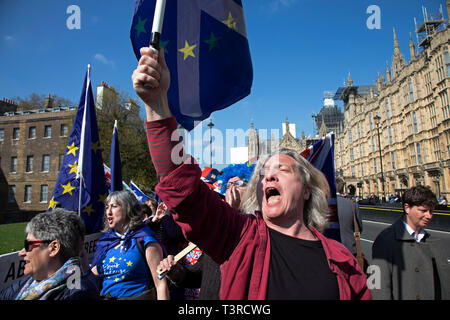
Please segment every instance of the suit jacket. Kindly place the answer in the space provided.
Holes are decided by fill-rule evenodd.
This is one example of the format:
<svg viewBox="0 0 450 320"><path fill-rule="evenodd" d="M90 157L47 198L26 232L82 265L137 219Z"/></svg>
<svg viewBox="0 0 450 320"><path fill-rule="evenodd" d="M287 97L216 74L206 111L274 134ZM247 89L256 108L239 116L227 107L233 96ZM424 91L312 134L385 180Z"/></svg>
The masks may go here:
<svg viewBox="0 0 450 320"><path fill-rule="evenodd" d="M355 232L352 205L352 201L340 195L337 195L337 201L339 224L340 230L341 242L352 254L356 254L356 245L354 237L354 230ZM355 211L360 232L362 233L362 224L357 203L354 203Z"/></svg>
<svg viewBox="0 0 450 320"><path fill-rule="evenodd" d="M379 267L380 280L379 287L371 290L374 299L404 300L421 299L431 300L436 299L450 299L450 267L443 249L443 244L440 239L435 239L428 232L421 242L417 243L407 232L401 217L389 227L380 233L373 244L372 251L372 264Z"/></svg>

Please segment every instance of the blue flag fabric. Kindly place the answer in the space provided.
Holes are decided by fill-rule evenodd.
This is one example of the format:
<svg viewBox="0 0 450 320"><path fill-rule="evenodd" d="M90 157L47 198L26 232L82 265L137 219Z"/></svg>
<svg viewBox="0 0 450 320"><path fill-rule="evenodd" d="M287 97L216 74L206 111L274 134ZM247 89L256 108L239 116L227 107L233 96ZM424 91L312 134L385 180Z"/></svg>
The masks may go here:
<svg viewBox="0 0 450 320"><path fill-rule="evenodd" d="M334 157L334 143L335 137L334 133L330 133L323 137L301 153L310 163L324 174L328 182L330 189L329 207L330 209L329 221L330 223L328 228L323 232L326 236L340 242L341 241L339 223L337 211L337 202L335 178Z"/></svg>
<svg viewBox="0 0 450 320"><path fill-rule="evenodd" d="M79 204L80 180L79 174L83 175L82 185L81 216L85 224L87 234L97 232L101 229L104 212L104 207L103 202L108 193L105 181L105 176L103 166L102 152L100 146L93 94L88 71L85 78L82 93L70 136L66 147L64 156L48 208L49 210L59 207L72 211L78 212ZM84 144L81 140L84 125ZM83 150L83 154L79 155L81 150Z"/></svg>
<svg viewBox="0 0 450 320"><path fill-rule="evenodd" d="M130 181L130 186L129 184L132 193L134 194L140 204L144 204L146 201L150 199L147 195L145 195L133 181Z"/></svg>
<svg viewBox="0 0 450 320"><path fill-rule="evenodd" d="M119 143L117 125L117 121L116 119L114 126L111 145L110 161L111 167L111 177L110 192L123 190L122 179L122 172L120 152L119 147Z"/></svg>
<svg viewBox="0 0 450 320"><path fill-rule="evenodd" d="M124 237L120 237L115 231L111 229L104 233L101 237L96 244L96 249L91 265L92 267L102 260L107 251L114 247L122 241L125 248L128 248L131 243L131 239L134 238L152 237L155 243L157 238L157 237L154 231L152 231L148 226L144 225L137 229L127 231Z"/></svg>
<svg viewBox="0 0 450 320"><path fill-rule="evenodd" d="M198 0L194 1L178 0L167 0L160 44L164 50L166 62L169 68L171 77L171 83L168 93L168 100L171 111L179 124L189 131L199 122L209 117L212 112L223 109L245 97L250 93L253 79L253 71L241 0ZM134 52L138 60L140 59L140 48L149 46L154 12L156 0L136 0L130 35Z"/></svg>

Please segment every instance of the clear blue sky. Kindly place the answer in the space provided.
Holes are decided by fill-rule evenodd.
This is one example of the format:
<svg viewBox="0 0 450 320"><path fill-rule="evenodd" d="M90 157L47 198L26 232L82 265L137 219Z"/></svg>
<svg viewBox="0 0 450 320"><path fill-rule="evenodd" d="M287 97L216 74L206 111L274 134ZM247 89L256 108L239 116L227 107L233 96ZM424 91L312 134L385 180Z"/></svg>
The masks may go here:
<svg viewBox="0 0 450 320"><path fill-rule="evenodd" d="M395 27L400 48L407 62L410 58L408 43L411 31L415 42L414 17L422 21L422 5L426 7L429 14L438 13L441 3L446 17L445 0L275 0L243 0L246 24L254 71L254 80L251 94L236 104L212 115L214 126L225 134L226 129L248 129L252 118L257 129L280 129L286 117L297 126L297 137L303 129L307 135L314 134L312 112L320 112L323 91L336 91L350 71L355 85L373 84L377 77L377 72L385 72L386 61L392 62L393 46L393 28ZM134 1L86 0L0 0L0 98L24 97L34 92L41 94L57 94L78 104L87 63L92 65L92 83L96 86L103 81L137 99L131 84L131 74L137 64L129 38ZM66 27L67 9L73 3L81 8L81 30L70 30ZM367 29L366 20L372 15L365 12L370 5L376 5L380 7L381 29Z"/></svg>

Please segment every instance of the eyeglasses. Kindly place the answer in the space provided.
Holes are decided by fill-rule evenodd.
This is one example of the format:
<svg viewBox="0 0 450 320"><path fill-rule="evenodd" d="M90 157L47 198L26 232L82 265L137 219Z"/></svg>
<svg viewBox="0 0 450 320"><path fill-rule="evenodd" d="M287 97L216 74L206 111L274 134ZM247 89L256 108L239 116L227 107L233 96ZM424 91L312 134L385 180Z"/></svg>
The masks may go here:
<svg viewBox="0 0 450 320"><path fill-rule="evenodd" d="M227 184L227 188L233 185L237 187L247 186L247 182L243 180L235 180L237 181L229 182Z"/></svg>
<svg viewBox="0 0 450 320"><path fill-rule="evenodd" d="M29 240L25 239L24 242L24 247L26 252L30 252L31 251L36 247L41 244L47 243L47 244L52 242L54 240Z"/></svg>

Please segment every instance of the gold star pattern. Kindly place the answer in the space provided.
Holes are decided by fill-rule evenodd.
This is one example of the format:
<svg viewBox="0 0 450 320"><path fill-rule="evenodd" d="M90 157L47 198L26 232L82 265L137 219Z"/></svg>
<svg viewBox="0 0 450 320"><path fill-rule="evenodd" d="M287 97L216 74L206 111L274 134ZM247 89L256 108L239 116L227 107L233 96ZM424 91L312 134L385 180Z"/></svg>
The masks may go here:
<svg viewBox="0 0 450 320"><path fill-rule="evenodd" d="M120 280L117 276L114 280L116 282L118 282Z"/></svg>
<svg viewBox="0 0 450 320"><path fill-rule="evenodd" d="M99 197L98 202L102 202L103 203L105 201L108 194L109 193L104 193L106 194L100 194Z"/></svg>
<svg viewBox="0 0 450 320"><path fill-rule="evenodd" d="M193 51L196 47L197 45L195 44L190 46L187 41L186 39L185 42L185 47L178 50L184 54L184 60L185 60L190 56L194 57L195 59L195 55Z"/></svg>
<svg viewBox="0 0 450 320"><path fill-rule="evenodd" d="M127 264L127 266L131 267L133 264L131 261L128 261Z"/></svg>
<svg viewBox="0 0 450 320"><path fill-rule="evenodd" d="M51 198L53 199L51 199L49 204L48 209L53 208L51 209L55 209L56 205L60 202L54 201L54 197Z"/></svg>
<svg viewBox="0 0 450 320"><path fill-rule="evenodd" d="M61 185L64 189L64 190L62 194L69 193L72 197L72 190L76 188L77 187L71 186L70 181L65 185Z"/></svg>
<svg viewBox="0 0 450 320"><path fill-rule="evenodd" d="M68 172L70 173L68 174L73 173L77 174L77 161L75 161L72 165L70 164L67 165L72 169Z"/></svg>
<svg viewBox="0 0 450 320"><path fill-rule="evenodd" d="M92 205L87 205L83 210L82 212L86 212L88 215L89 217L91 213L94 212L94 208L93 210Z"/></svg>
<svg viewBox="0 0 450 320"><path fill-rule="evenodd" d="M74 157L76 157L76 150L80 149L74 145L74 143L73 141L71 146L67 146L67 147L69 150L66 154L66 155L71 154L73 154Z"/></svg>
<svg viewBox="0 0 450 320"><path fill-rule="evenodd" d="M97 142L93 142L91 143L91 147L94 153L96 153L98 149L99 151L100 147L100 144L98 140Z"/></svg>
<svg viewBox="0 0 450 320"><path fill-rule="evenodd" d="M226 20L221 21L231 29L235 29L236 31L236 22L233 17L231 13L230 11L228 17L228 19Z"/></svg>
<svg viewBox="0 0 450 320"><path fill-rule="evenodd" d="M110 262L114 263L116 258L113 256L113 257L109 259L109 263Z"/></svg>

